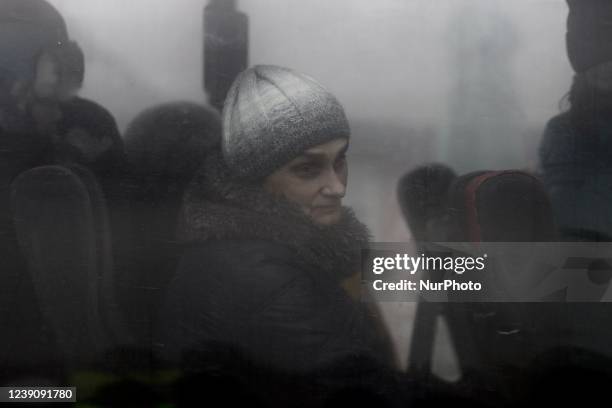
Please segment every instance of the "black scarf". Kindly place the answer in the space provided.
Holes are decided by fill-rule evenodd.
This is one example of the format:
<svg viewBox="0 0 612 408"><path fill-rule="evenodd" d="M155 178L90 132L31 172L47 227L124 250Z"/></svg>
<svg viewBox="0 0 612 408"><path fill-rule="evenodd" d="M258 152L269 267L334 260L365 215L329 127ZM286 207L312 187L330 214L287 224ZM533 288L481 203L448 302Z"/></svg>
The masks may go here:
<svg viewBox="0 0 612 408"><path fill-rule="evenodd" d="M220 152L215 152L208 157L187 190L184 200L183 210L179 224L179 238L186 243L211 240L243 239L265 240L292 247L301 261L320 269L335 279L342 279L352 275L360 269L361 249L367 249L370 235L367 227L358 220L350 208L343 207L340 222L330 226L322 226L315 223L296 205L283 198L272 195L263 190L260 184L243 182L235 179L223 162Z"/></svg>

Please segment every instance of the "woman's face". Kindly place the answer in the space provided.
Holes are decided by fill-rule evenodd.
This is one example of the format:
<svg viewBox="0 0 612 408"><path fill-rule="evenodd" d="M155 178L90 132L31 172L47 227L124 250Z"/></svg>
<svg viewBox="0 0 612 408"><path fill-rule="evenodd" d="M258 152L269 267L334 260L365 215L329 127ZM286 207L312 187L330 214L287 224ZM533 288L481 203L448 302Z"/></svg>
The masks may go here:
<svg viewBox="0 0 612 408"><path fill-rule="evenodd" d="M264 189L273 194L281 195L290 201L296 203L317 223L323 225L332 225L340 219L342 202L346 189L348 173L346 154L348 147L348 140L343 138L318 145L308 150L267 177L264 182Z"/></svg>

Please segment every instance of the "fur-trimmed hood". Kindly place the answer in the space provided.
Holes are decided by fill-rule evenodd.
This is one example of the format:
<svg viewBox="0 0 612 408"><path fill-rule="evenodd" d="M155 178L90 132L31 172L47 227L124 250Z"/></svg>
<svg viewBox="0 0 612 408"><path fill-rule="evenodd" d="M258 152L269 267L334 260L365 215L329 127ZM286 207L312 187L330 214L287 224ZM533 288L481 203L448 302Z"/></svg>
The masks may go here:
<svg viewBox="0 0 612 408"><path fill-rule="evenodd" d="M179 239L186 243L192 243L213 240L265 240L291 247L295 252L299 262L303 262L323 271L338 279L348 277L360 269L361 250L367 248L370 236L366 226L359 221L351 209L344 207L341 220L333 226L321 226L316 224L295 205L284 199L267 193L257 184L238 181L233 177L223 161L220 152L215 152L205 159L205 164L187 189L179 226Z"/></svg>

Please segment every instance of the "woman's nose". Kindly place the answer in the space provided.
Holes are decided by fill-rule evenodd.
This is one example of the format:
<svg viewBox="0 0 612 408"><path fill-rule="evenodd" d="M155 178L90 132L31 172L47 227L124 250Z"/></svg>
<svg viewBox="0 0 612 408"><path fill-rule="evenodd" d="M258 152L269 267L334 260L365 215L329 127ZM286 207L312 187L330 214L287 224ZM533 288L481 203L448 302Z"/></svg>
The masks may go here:
<svg viewBox="0 0 612 408"><path fill-rule="evenodd" d="M334 171L329 171L324 181L323 187L321 191L324 195L336 198L343 198L346 193L346 178L343 174L339 174Z"/></svg>

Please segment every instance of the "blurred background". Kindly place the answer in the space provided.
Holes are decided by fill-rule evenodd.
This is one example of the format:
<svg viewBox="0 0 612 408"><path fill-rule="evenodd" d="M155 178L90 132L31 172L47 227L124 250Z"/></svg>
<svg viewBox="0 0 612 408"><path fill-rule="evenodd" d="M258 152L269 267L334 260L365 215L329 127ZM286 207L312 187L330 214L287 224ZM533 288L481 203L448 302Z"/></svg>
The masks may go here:
<svg viewBox="0 0 612 408"><path fill-rule="evenodd" d="M478 169L518 168L535 170L537 148L546 121L560 111L573 75L565 51L566 2L562 0L333 0L239 0L236 6L249 17L249 64L274 64L287 66L312 75L333 91L344 105L353 129L348 202L371 229L376 241L410 242L411 236L401 216L395 195L396 180L406 171L424 162L437 161L447 163L460 173ZM87 70L82 95L102 104L114 114L121 131L142 109L175 99L207 102L202 83L203 11L206 0L88 0L48 0L65 16L70 34L84 50ZM397 347L399 357L405 365L415 308L413 303L386 303L381 305ZM453 377L452 348L441 331L437 372Z"/></svg>

